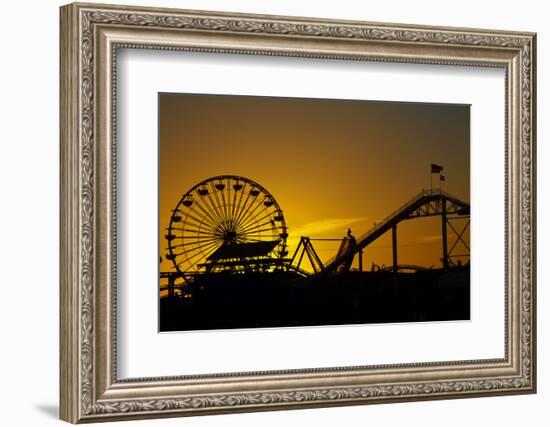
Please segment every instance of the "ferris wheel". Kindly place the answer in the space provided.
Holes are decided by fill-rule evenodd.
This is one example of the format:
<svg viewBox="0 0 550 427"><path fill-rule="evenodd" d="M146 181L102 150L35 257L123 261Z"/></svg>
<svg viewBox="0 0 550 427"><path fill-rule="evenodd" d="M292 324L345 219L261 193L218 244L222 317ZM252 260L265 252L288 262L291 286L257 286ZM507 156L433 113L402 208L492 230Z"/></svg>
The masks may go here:
<svg viewBox="0 0 550 427"><path fill-rule="evenodd" d="M172 262L175 269L182 275L221 271L246 271L252 269L270 269L277 268L288 253L286 245L288 234L283 213L275 199L267 190L257 183L244 177L229 175L223 175L210 178L197 184L182 196L172 213L165 238L168 244L166 258Z"/></svg>

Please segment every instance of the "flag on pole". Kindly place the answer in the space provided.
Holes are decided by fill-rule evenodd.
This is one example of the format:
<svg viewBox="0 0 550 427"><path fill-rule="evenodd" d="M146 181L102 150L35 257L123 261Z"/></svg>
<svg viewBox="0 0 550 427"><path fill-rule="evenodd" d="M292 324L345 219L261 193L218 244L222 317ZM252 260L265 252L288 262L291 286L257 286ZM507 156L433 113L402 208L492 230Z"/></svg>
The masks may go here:
<svg viewBox="0 0 550 427"><path fill-rule="evenodd" d="M445 176L441 175L440 176L440 181L445 181Z"/></svg>
<svg viewBox="0 0 550 427"><path fill-rule="evenodd" d="M431 172L432 174L436 173L440 173L443 169L443 167L439 165L431 163Z"/></svg>

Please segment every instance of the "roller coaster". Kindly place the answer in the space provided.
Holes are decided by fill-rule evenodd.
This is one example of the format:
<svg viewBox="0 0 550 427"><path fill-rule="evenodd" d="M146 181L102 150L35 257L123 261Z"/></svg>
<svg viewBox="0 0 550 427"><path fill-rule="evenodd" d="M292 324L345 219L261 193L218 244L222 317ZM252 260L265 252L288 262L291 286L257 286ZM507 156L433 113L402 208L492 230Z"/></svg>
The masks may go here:
<svg viewBox="0 0 550 427"><path fill-rule="evenodd" d="M423 270L420 266L406 266L398 264L398 257L397 228L399 223L416 218L437 216L441 217L442 264L445 269L457 265L455 259L469 258L469 242L464 238L469 228L470 205L439 189L437 190L423 190L398 209L376 224L368 231L357 239L352 236L344 238L337 255L324 265L311 247L311 238L302 237L299 245L293 257L291 264L300 267L304 254L308 257L314 270L314 274L321 274L329 272L339 272L348 271L355 256L361 256L363 250L374 242L387 232L392 231L392 270L406 269ZM449 232L453 233L455 237L453 244L449 247ZM456 248L466 249L466 253L456 253ZM458 220L463 220L460 228L454 224ZM362 270L362 258L360 258L360 270Z"/></svg>
<svg viewBox="0 0 550 427"><path fill-rule="evenodd" d="M384 272L391 271L395 273L405 270L424 271L426 267L398 264L398 224L417 218L441 216L441 259L443 270L469 264L470 249L468 235L470 212L469 204L441 190L423 190L358 238L354 237L349 230L347 236L341 239L327 239L339 241L341 245L336 255L326 262L322 262L312 243L318 239L303 235L291 258L287 246L288 230L282 209L271 194L259 184L247 178L233 175L222 175L205 180L194 186L181 197L171 215L165 238L168 244L164 258L172 263L172 269L160 272L161 292L166 290L169 296L189 296L193 286L203 278L216 274L231 275L261 274L292 275L298 280L305 278L310 282L319 277L340 275L349 271L355 258L359 259L359 271L363 271L363 251L386 233L392 232L392 265L379 270ZM313 271L306 270L302 265L307 258Z"/></svg>

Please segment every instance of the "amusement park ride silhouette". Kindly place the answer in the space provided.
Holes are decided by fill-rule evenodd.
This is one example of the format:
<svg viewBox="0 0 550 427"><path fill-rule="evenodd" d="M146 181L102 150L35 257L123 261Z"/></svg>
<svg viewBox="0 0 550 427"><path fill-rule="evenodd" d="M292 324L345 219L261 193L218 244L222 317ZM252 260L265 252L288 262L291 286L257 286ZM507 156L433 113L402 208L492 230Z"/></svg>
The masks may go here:
<svg viewBox="0 0 550 427"><path fill-rule="evenodd" d="M165 237L168 245L165 257L172 265L171 269L160 273L161 283L160 290L170 297L194 297L204 283L217 275L226 279L230 275L241 277L253 275L293 278L302 283L314 283L328 277L332 279L349 272L354 258L358 258L359 272L363 272L363 250L389 231L392 236L392 265L375 270L382 272L402 272L427 271L426 267L398 264L397 226L401 222L423 217L441 216L442 270L469 268L469 243L468 236L470 208L469 204L439 189L423 190L360 237L354 238L350 229L343 239L318 239L301 235L299 243L291 257L287 246L288 230L282 210L273 196L262 185L241 176L221 175L200 182L183 195L172 212ZM322 261L315 250L312 241L332 240L341 242L339 249L334 257L327 262ZM307 258L312 271L302 268Z"/></svg>

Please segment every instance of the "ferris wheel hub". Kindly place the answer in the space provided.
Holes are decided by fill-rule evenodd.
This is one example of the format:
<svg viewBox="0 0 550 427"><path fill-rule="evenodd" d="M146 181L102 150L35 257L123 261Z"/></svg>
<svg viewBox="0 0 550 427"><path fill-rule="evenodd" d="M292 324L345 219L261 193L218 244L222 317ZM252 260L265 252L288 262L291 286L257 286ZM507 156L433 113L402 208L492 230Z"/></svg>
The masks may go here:
<svg viewBox="0 0 550 427"><path fill-rule="evenodd" d="M232 243L236 242L237 235L236 231L232 230L229 230L224 233L224 240L228 243Z"/></svg>

